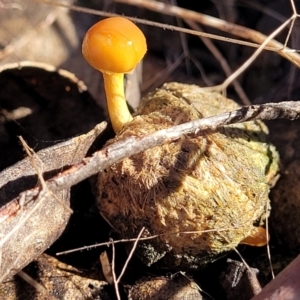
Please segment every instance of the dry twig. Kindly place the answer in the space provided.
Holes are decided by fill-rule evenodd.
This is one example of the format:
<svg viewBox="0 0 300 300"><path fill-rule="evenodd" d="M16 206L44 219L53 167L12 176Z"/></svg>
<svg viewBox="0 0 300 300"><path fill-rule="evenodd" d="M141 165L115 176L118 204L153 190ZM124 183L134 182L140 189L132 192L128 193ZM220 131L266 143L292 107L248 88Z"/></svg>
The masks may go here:
<svg viewBox="0 0 300 300"><path fill-rule="evenodd" d="M131 137L111 145L95 153L90 157L86 158L80 163L51 179L47 181L48 188L53 191L57 191L67 189L74 185L123 159L153 147L161 145L166 142L170 142L175 141L183 135L192 134L197 134L204 130L215 130L219 127L231 124L261 119L262 120L269 120L283 118L294 120L300 118L300 101L285 101L287 102L272 103L243 107L237 110L202 119L196 120L190 122L164 129L143 137ZM40 188L36 188L20 194L18 198L25 197L36 197L40 192Z"/></svg>
<svg viewBox="0 0 300 300"><path fill-rule="evenodd" d="M241 44L253 47L258 47L269 37L257 31L238 25L210 16L186 9L170 5L160 2L144 0L114 0L115 2L119 2L141 7L164 14L179 17L185 20L189 20L226 32L257 43L257 44L248 43L236 40L230 38L211 35L209 36L204 33L200 36L208 37L208 38L221 40L233 43ZM267 44L264 49L276 52L299 67L300 65L300 55L290 48L286 47L286 43L284 44L272 39ZM296 19L298 15L292 0L291 3L293 10L293 14L290 19Z"/></svg>

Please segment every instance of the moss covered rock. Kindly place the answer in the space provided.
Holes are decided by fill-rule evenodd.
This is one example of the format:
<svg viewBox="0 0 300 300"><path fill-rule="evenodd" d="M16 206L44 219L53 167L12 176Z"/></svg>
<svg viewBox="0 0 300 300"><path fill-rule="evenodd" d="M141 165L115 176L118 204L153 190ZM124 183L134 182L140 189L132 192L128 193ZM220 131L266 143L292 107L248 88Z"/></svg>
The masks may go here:
<svg viewBox="0 0 300 300"><path fill-rule="evenodd" d="M171 268L181 267L196 268L232 249L253 232L254 226L261 225L266 215L269 191L275 180L278 172L278 155L274 147L266 142L268 128L260 121L253 121L221 127L213 132L208 130L191 136L184 136L175 142L171 142L125 159L102 172L98 176L97 204L102 215L123 238L135 238L145 226L143 237L158 235L158 237L144 241L140 241L137 253L146 264L150 265L160 260ZM169 83L144 98L138 110L138 114L109 144L131 136L143 136L165 128L199 118L211 116L238 108L235 102L217 93L209 93L197 86L174 83Z"/></svg>

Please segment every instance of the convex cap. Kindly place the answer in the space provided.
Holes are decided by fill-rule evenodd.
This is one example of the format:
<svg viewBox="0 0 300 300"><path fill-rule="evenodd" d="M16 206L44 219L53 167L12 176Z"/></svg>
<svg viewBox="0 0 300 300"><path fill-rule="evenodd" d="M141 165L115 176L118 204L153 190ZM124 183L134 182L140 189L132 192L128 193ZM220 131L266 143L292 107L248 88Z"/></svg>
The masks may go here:
<svg viewBox="0 0 300 300"><path fill-rule="evenodd" d="M122 17L111 17L103 20L97 23L89 29L84 38L82 48L82 52L85 58L90 65L103 73L127 73L133 70L137 64L141 61L147 50L146 40L141 30L132 22Z"/></svg>

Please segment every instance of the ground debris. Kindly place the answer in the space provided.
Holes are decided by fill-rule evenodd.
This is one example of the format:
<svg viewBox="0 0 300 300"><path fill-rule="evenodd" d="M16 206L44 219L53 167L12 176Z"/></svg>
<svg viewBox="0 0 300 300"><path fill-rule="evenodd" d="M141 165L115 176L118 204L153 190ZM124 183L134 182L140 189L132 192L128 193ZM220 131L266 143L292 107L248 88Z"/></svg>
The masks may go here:
<svg viewBox="0 0 300 300"><path fill-rule="evenodd" d="M35 287L21 279L17 275L11 280L0 284L0 298L8 300L32 300L61 299L68 300L93 299L101 300L110 299L105 289L107 283L98 277L96 279L94 274L87 274L75 268L65 264L46 254L42 254L38 259L34 261L24 269L25 274L31 277L32 281L40 285L44 288L44 292L38 291Z"/></svg>
<svg viewBox="0 0 300 300"><path fill-rule="evenodd" d="M222 286L226 293L228 300L243 299L247 300L250 299L261 291L261 287L258 281L256 276L259 270L253 268L247 267L244 263L229 259L227 261L227 269L221 275L221 279L220 281Z"/></svg>
<svg viewBox="0 0 300 300"><path fill-rule="evenodd" d="M166 277L148 278L144 278L142 279L130 289L128 297L129 300L144 300L148 299L155 300L163 299L176 300L182 299L189 300L200 300L204 299L201 295L199 289L195 283L185 277L180 276L171 279Z"/></svg>

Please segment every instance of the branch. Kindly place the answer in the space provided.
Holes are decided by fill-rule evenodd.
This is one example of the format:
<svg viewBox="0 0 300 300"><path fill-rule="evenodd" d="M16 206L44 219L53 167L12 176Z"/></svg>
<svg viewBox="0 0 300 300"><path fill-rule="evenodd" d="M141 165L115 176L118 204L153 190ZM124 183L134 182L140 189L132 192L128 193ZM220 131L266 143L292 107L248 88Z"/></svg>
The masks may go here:
<svg viewBox="0 0 300 300"><path fill-rule="evenodd" d="M93 156L86 158L79 164L75 165L70 169L48 181L48 186L51 190L56 191L68 188L129 156L131 156L164 143L174 141L178 139L183 135L192 134L197 134L205 130L215 130L219 127L226 125L254 120L269 120L283 118L294 120L300 118L300 101L286 101L288 102L271 103L260 105L253 105L241 108L231 112L224 113L214 116L193 121L161 130L151 134L141 137L131 137L112 144L93 154Z"/></svg>

